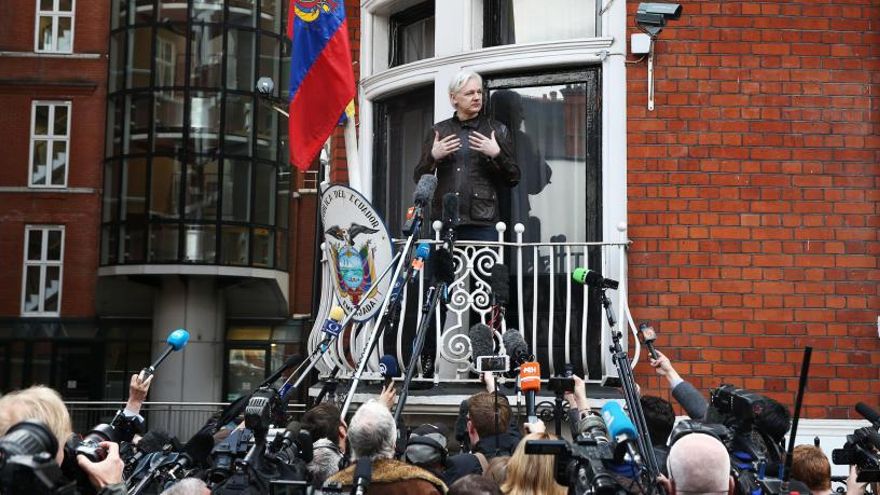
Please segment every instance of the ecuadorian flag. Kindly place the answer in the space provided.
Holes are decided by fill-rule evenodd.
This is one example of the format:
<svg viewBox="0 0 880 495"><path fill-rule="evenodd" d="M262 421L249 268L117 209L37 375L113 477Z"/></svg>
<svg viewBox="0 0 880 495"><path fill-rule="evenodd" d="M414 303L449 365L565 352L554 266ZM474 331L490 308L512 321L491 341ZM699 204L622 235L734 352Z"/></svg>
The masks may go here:
<svg viewBox="0 0 880 495"><path fill-rule="evenodd" d="M355 95L355 85L344 5L344 0L290 0L287 36L292 40L289 115L289 146L291 162L300 170L306 170L349 106L349 114L353 111L353 99Z"/></svg>

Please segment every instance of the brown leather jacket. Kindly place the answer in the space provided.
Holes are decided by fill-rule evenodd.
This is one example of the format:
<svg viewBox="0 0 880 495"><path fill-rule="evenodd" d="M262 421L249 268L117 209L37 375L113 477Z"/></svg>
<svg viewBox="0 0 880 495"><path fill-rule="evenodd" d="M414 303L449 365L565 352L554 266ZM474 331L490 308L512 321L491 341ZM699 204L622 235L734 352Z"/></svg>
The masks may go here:
<svg viewBox="0 0 880 495"><path fill-rule="evenodd" d="M476 118L462 122L455 116L434 125L424 143L421 159L413 174L416 182L422 175L437 172L438 184L433 197L431 212L431 220L441 219L443 198L446 193L456 193L459 198L459 225L469 225L492 226L500 220L500 210L498 202L499 189L514 187L520 181L520 170L515 161L510 132L505 125L480 114ZM475 130L489 138L494 130L501 152L497 157L491 159L479 152L469 150L468 135ZM456 133L461 141L461 149L438 162L431 155L435 131L439 132L440 139Z"/></svg>
<svg viewBox="0 0 880 495"><path fill-rule="evenodd" d="M372 462L372 475L367 494L396 495L443 495L447 493L447 487L440 479L422 468L392 459L382 459ZM328 483L339 483L347 494L351 489L356 465L352 464L328 479Z"/></svg>

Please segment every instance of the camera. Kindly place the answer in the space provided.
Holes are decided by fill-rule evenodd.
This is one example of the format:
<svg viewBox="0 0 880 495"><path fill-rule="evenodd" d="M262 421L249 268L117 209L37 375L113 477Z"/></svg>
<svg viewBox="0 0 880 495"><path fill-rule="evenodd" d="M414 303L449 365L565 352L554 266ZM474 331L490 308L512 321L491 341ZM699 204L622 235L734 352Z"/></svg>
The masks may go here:
<svg viewBox="0 0 880 495"><path fill-rule="evenodd" d="M853 434L847 435L847 440L843 447L832 451L832 462L836 465L855 465L858 469L857 482L880 482L880 444L880 433L874 428L869 426L857 429Z"/></svg>
<svg viewBox="0 0 880 495"><path fill-rule="evenodd" d="M503 356L479 356L476 360L476 370L478 373L489 372L499 373L508 371L510 367L509 364L509 356L505 355Z"/></svg>
<svg viewBox="0 0 880 495"><path fill-rule="evenodd" d="M76 482L68 482L63 475L60 467L55 461L55 455L58 449L57 440L43 423L35 421L24 421L11 427L5 436L0 437L0 493L14 495L40 493L76 494Z"/></svg>
<svg viewBox="0 0 880 495"><path fill-rule="evenodd" d="M83 455L92 462L99 462L105 459L107 455L106 450L99 445L102 442L118 442L115 429L110 424L99 424L92 429L89 433L84 436L75 449L75 455Z"/></svg>
<svg viewBox="0 0 880 495"><path fill-rule="evenodd" d="M657 35L666 24L667 20L675 20L680 18L682 10L681 4L673 3L666 3L644 2L639 4L636 14L636 22L639 27L653 37Z"/></svg>
<svg viewBox="0 0 880 495"><path fill-rule="evenodd" d="M530 440L526 442L525 453L531 455L553 455L555 459L555 478L558 483L569 488L569 493L582 494L588 493L598 495L622 494L626 492L611 473L605 466L605 462L612 463L614 458L612 446L602 435L580 434L572 445L563 440Z"/></svg>

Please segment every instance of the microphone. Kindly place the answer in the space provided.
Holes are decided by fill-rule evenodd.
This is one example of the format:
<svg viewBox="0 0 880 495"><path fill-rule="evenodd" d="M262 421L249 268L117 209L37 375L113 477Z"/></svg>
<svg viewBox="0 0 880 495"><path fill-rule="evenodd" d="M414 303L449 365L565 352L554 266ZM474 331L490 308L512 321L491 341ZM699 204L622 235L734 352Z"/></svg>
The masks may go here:
<svg viewBox="0 0 880 495"><path fill-rule="evenodd" d="M448 286L454 282L455 278L455 263L451 251L444 248L438 248L428 260L434 284L444 284Z"/></svg>
<svg viewBox="0 0 880 495"><path fill-rule="evenodd" d="M166 342L168 346L155 362L154 362L148 367L143 369L141 373L143 376L142 380L145 380L152 375L161 363L174 351L178 351L184 348L188 342L190 336L188 331L184 329L176 329L167 337Z"/></svg>
<svg viewBox="0 0 880 495"><path fill-rule="evenodd" d="M657 337L653 327L644 322L639 325L639 332L641 333L643 341L645 345L648 349L652 359L658 359L658 355L654 346L654 343Z"/></svg>
<svg viewBox="0 0 880 495"><path fill-rule="evenodd" d="M521 364L532 359L532 355L522 335L518 330L509 328L502 336L502 341L506 350L508 355L511 356L512 364L513 368Z"/></svg>
<svg viewBox="0 0 880 495"><path fill-rule="evenodd" d="M181 455L177 457L168 473L176 478L176 474L178 470L186 470L198 465L207 465L209 456L214 446L213 436L205 432L200 432L195 435L185 444Z"/></svg>
<svg viewBox="0 0 880 495"><path fill-rule="evenodd" d="M491 329L486 325L482 323L476 323L469 328L468 333L468 337L471 343L471 355L472 361L476 363L479 357L486 356L494 356L494 340L492 337Z"/></svg>
<svg viewBox="0 0 880 495"><path fill-rule="evenodd" d="M387 388L392 381L393 378L400 376L400 371L397 360L395 357L389 354L385 354L380 358L379 367L379 373L383 376L384 380L383 388Z"/></svg>
<svg viewBox="0 0 880 495"><path fill-rule="evenodd" d="M610 401L605 404L602 409L602 417L611 436L617 444L617 448L615 451L615 462L619 462L623 460L624 453L628 451L633 461L637 464L641 463L641 458L635 447L636 442L638 438L638 434L634 424L618 402Z"/></svg>
<svg viewBox="0 0 880 495"><path fill-rule="evenodd" d="M536 361L521 363L519 376L520 388L525 395L527 422L532 423L536 423L538 419L536 412L536 394L540 389L540 364Z"/></svg>
<svg viewBox="0 0 880 495"><path fill-rule="evenodd" d="M340 322L344 319L345 315L344 311L339 305L334 305L331 309L322 327L325 337L319 345L322 349L322 351L326 351L326 348L334 338L338 337L342 330L342 326Z"/></svg>
<svg viewBox="0 0 880 495"><path fill-rule="evenodd" d="M572 274L572 279L579 284L586 285L592 288L605 289L610 289L614 290L618 289L619 282L609 278L605 278L598 272L581 267L577 267Z"/></svg>
<svg viewBox="0 0 880 495"><path fill-rule="evenodd" d="M880 414L874 409L866 404L862 402L858 402L855 407L856 411L863 417L871 423L876 429L880 429Z"/></svg>
<svg viewBox="0 0 880 495"><path fill-rule="evenodd" d="M455 240L455 230L459 222L459 197L454 193L448 193L443 196L443 203L442 219L444 232L443 234L444 246L447 250L452 251Z"/></svg>
<svg viewBox="0 0 880 495"><path fill-rule="evenodd" d="M492 268L490 274L490 285L495 305L506 305L509 301L510 286L509 285L509 270L507 266L497 262Z"/></svg>
<svg viewBox="0 0 880 495"><path fill-rule="evenodd" d="M422 218L422 209L430 203L439 180L432 174L426 174L421 176L414 192L413 197L413 201L414 205L409 208L406 215L406 220L403 228L403 232L411 236L414 229L420 226Z"/></svg>
<svg viewBox="0 0 880 495"><path fill-rule="evenodd" d="M424 266L425 260L429 259L431 249L429 244L425 242L421 242L416 249L414 258L413 259L411 265L412 270L416 273L421 270Z"/></svg>

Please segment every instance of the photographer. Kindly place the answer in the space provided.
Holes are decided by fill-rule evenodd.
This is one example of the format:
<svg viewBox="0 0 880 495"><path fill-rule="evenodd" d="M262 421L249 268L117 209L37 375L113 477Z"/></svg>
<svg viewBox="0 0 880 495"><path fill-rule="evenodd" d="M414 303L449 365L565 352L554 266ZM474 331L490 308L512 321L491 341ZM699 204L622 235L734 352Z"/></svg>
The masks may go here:
<svg viewBox="0 0 880 495"><path fill-rule="evenodd" d="M54 459L60 468L65 456L64 446L67 440L73 436L70 415L59 394L51 388L38 385L23 390L12 392L0 398L0 435L5 435L11 427L25 420L35 420L46 424L57 441L58 448ZM98 490L100 495L126 494L122 479L123 463L119 456L118 444L110 442L101 442L100 446L106 450L107 454L105 459L99 462L92 462L82 456L77 457L77 465L88 477L93 487ZM5 493L9 487L1 487Z"/></svg>

